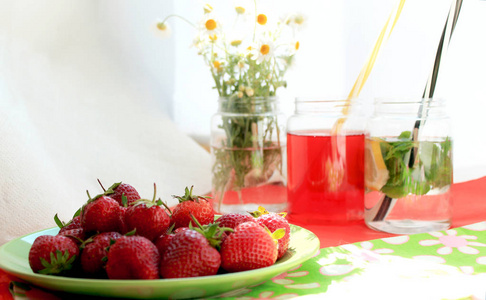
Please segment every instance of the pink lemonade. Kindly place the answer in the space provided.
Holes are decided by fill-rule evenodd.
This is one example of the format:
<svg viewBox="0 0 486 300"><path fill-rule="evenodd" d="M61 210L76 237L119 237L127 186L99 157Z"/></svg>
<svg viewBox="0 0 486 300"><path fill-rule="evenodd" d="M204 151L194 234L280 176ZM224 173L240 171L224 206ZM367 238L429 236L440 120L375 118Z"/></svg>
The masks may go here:
<svg viewBox="0 0 486 300"><path fill-rule="evenodd" d="M331 136L329 132L317 131L306 131L304 132L292 132L287 134L288 188L289 219L302 222L335 223L343 223L363 219L364 205L364 134L355 134Z"/></svg>

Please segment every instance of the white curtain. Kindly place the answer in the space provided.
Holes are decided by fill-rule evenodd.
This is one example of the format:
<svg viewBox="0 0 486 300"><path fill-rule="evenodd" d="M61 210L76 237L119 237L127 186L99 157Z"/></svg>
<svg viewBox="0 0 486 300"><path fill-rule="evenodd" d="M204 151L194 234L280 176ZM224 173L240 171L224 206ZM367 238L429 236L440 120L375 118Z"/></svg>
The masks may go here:
<svg viewBox="0 0 486 300"><path fill-rule="evenodd" d="M0 244L20 235L55 226L53 218L56 213L66 222L87 199L86 189L93 196L103 191L96 181L101 180L105 187L119 181L129 183L138 189L142 197L152 199L153 183L157 185L158 196L172 205L176 202L171 196L184 193L184 187L193 185L196 192L205 193L210 191L210 157L206 151L181 131L170 118L174 63L170 60L174 48L160 46L148 28L156 16L172 6L169 2L151 2L105 1L24 0L0 2L0 133L2 137L0 148Z"/></svg>

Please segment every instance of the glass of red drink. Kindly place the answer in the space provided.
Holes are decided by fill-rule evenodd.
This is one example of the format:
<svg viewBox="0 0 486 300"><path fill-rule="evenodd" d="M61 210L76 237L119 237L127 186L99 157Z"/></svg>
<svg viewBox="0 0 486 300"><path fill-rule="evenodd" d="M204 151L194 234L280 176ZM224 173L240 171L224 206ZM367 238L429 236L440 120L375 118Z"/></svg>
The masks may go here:
<svg viewBox="0 0 486 300"><path fill-rule="evenodd" d="M296 222L321 223L344 223L363 219L364 203L364 143L365 139L364 130L365 125L364 118L359 112L360 105L358 101L309 99L297 98L295 105L295 114L288 119L287 126L287 159L289 220Z"/></svg>

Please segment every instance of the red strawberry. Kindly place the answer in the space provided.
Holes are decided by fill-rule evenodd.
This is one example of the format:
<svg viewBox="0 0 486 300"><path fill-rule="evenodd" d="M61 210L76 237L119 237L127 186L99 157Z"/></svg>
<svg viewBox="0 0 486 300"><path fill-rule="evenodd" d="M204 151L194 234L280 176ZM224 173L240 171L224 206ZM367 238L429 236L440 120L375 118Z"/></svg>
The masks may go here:
<svg viewBox="0 0 486 300"><path fill-rule="evenodd" d="M108 259L106 265L106 271L109 279L159 279L159 266L160 260L158 251L155 245L149 240L142 236L122 236L111 246L108 252Z"/></svg>
<svg viewBox="0 0 486 300"><path fill-rule="evenodd" d="M141 198L138 192L134 187L130 185L125 183L119 182L120 183L115 183L105 191L104 195L106 195L114 199L121 205L123 204L122 195L126 196L127 205L129 205L138 200L141 199Z"/></svg>
<svg viewBox="0 0 486 300"><path fill-rule="evenodd" d="M37 237L31 247L29 254L29 263L32 270L36 273L55 275L62 274L69 270L71 270L76 259L79 255L79 249L75 242L71 239L61 235L52 236L48 235L42 235Z"/></svg>
<svg viewBox="0 0 486 300"><path fill-rule="evenodd" d="M193 187L189 190L186 186L184 196L172 196L180 201L172 211L171 221L171 225L174 224L175 228L184 227L189 227L189 224L193 224L191 214L201 225L206 225L214 222L214 211L211 205L207 199L203 196L192 195Z"/></svg>
<svg viewBox="0 0 486 300"><path fill-rule="evenodd" d="M172 231L173 228L169 228L169 230L164 234L163 234L156 239L154 243L156 246L158 250L161 257L162 258L170 242L175 235L179 232L190 229L187 227L181 227Z"/></svg>
<svg viewBox="0 0 486 300"><path fill-rule="evenodd" d="M60 235L65 236L72 239L78 246L86 239L86 235L83 229L84 228L75 228L67 230L62 230L57 234Z"/></svg>
<svg viewBox="0 0 486 300"><path fill-rule="evenodd" d="M123 234L127 233L129 231L126 222L126 214L128 210L128 207L126 206L121 205L120 207L119 218L119 232Z"/></svg>
<svg viewBox="0 0 486 300"><path fill-rule="evenodd" d="M272 234L267 230L255 222L246 222L237 226L234 232L227 237L223 243L220 250L221 258L221 267L228 272L236 272L267 267L273 265L276 261L278 252L276 239L284 232L279 231Z"/></svg>
<svg viewBox="0 0 486 300"><path fill-rule="evenodd" d="M219 223L219 227L225 227L230 228L234 230L237 226L238 225L245 222L255 222L255 218L252 216L248 214L232 213L228 213L230 214L225 214L218 218L217 221ZM229 235L232 232L228 232Z"/></svg>
<svg viewBox="0 0 486 300"><path fill-rule="evenodd" d="M89 200L87 204L83 208L81 214L81 225L86 233L93 232L102 232L119 231L120 225L120 207L119 203L110 197L101 195Z"/></svg>
<svg viewBox="0 0 486 300"><path fill-rule="evenodd" d="M258 219L256 219L257 223L268 228L272 232L276 231L276 230L281 228L285 230L285 235L278 240L278 255L277 259L279 259L286 253L290 239L290 226L288 222L285 217L286 217L286 213L277 213L269 212L264 208L260 206L257 211L253 212L252 215Z"/></svg>
<svg viewBox="0 0 486 300"><path fill-rule="evenodd" d="M60 220L57 215L54 216L54 220L60 229L58 235L61 235L66 236L72 239L79 246L86 237L86 235L81 225L81 220L79 215L74 217L66 224Z"/></svg>
<svg viewBox="0 0 486 300"><path fill-rule="evenodd" d="M106 263L105 261L108 253L108 248L114 240L115 241L123 235L117 232L103 232L93 237L91 241L87 243L82 252L80 257L81 267L85 274L92 275L98 277L105 273L104 267Z"/></svg>
<svg viewBox="0 0 486 300"><path fill-rule="evenodd" d="M63 222L58 221L57 214L56 214L55 218L54 216L56 222L60 228L60 229L59 233L64 232L62 231L74 229L81 228L81 218L79 215L74 217L73 219L66 224L61 223Z"/></svg>
<svg viewBox="0 0 486 300"><path fill-rule="evenodd" d="M206 237L200 232L193 230L185 230L176 234L171 240L161 260L160 269L160 274L162 278L179 278L215 275L220 267L221 259L219 252L211 246Z"/></svg>
<svg viewBox="0 0 486 300"><path fill-rule="evenodd" d="M154 184L154 195L152 200L140 199L133 203L128 209L125 214L125 222L126 230L131 231L137 229L135 234L143 236L153 241L168 230L170 222L170 218L165 209L165 204L160 199L156 201L155 199L156 195L156 189Z"/></svg>

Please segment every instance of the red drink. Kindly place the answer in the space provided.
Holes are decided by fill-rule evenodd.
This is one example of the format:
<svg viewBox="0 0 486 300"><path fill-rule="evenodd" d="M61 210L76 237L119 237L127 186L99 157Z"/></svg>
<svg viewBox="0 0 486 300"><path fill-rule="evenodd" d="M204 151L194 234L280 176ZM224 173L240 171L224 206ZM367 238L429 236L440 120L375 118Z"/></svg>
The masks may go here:
<svg viewBox="0 0 486 300"><path fill-rule="evenodd" d="M343 222L363 219L364 205L364 134L330 136L330 132L318 131L300 131L287 133L288 181L289 219L303 222Z"/></svg>

